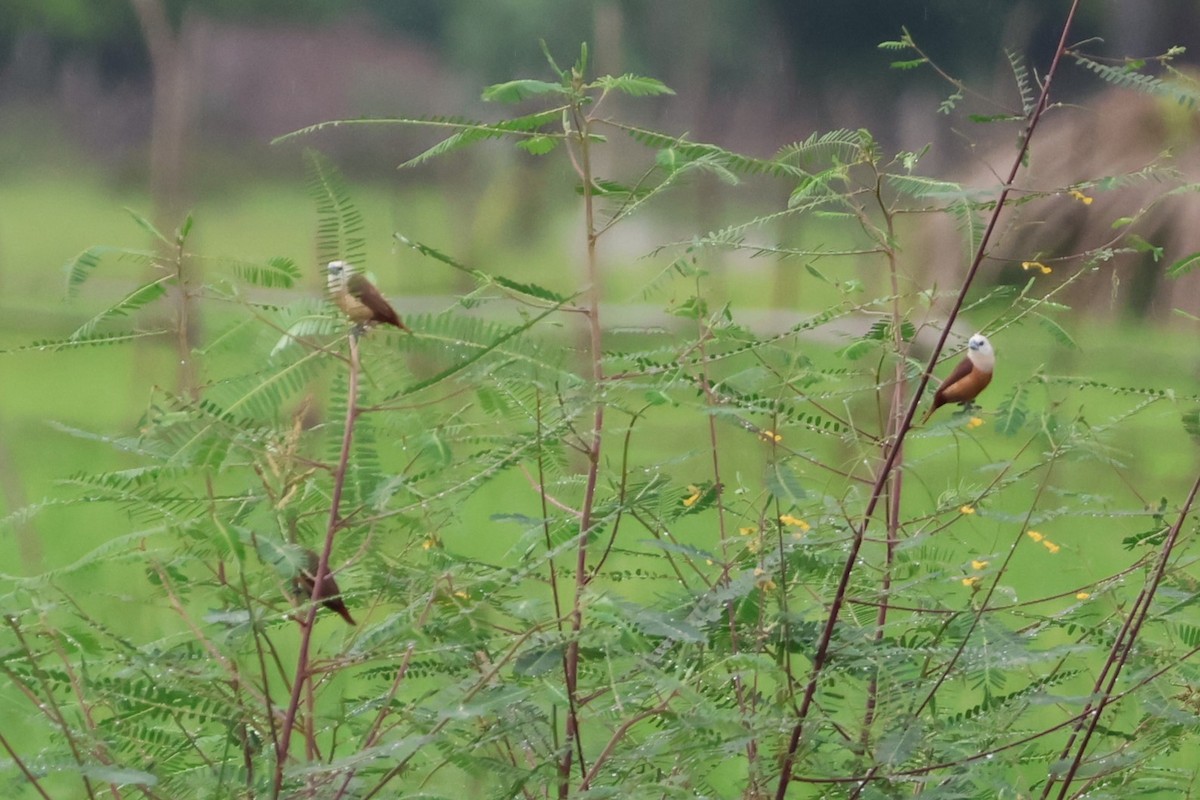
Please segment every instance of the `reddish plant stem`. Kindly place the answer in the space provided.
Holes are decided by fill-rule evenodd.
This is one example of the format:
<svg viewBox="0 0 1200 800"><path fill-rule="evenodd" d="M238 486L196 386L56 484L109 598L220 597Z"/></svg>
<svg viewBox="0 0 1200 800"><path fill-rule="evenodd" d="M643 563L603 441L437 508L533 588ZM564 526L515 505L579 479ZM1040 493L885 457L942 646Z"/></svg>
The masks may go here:
<svg viewBox="0 0 1200 800"><path fill-rule="evenodd" d="M285 711L277 748L272 798L278 798L282 791L284 766L288 757L291 737L296 725L296 719L304 687L309 678L311 638L317 611L320 606L319 591L329 570L329 564L334 538L340 526L340 507L348 465L354 427L359 411L357 404L359 375L361 368L358 347L358 336L352 333L349 338L350 353L346 416L339 460L333 479L331 505L324 544L320 554L309 605L301 625L301 637L296 669L292 684L290 699Z"/></svg>
<svg viewBox="0 0 1200 800"><path fill-rule="evenodd" d="M579 636L582 629L583 595L589 580L587 562L588 542L591 532L600 461L605 410L602 395L604 382L600 314L600 278L596 255L597 235L594 217L592 177L589 142L589 121L583 114L579 105L574 104L571 115L579 144L579 159L577 167L582 184L587 252L586 263L588 282L586 319L588 323L589 346L592 370L592 387L596 394L591 437L587 452L588 466L576 550L575 589L570 614L570 634L564 656L564 681L568 705L564 749L559 765L559 797L565 799L569 793L569 781L573 758L578 757L581 779L586 779L587 773L580 736L578 705Z"/></svg>
<svg viewBox="0 0 1200 800"><path fill-rule="evenodd" d="M1066 774L1061 779L1061 787L1057 796L1061 800L1065 797L1087 751L1089 742L1099 724L1101 714L1113 701L1116 682L1127 663L1134 644L1149 613L1150 606L1166 570L1184 523L1200 491L1200 475L1198 475L1180 511L1178 518L1165 539L1158 559L1115 640L1102 670L1095 682L1092 694L1100 696L1099 702L1086 706L1059 757L1058 763L1069 758L1077 739L1079 743ZM1044 785L1041 797L1047 798L1056 779L1052 772Z"/></svg>
<svg viewBox="0 0 1200 800"><path fill-rule="evenodd" d="M1061 36L1050 67L1046 74L1039 99L1031 113L1021 138L1021 143L957 296L950 310L938 341L922 374L894 443L876 480L863 515L862 523L856 530L814 655L810 676L781 763L780 779L775 796L776 800L784 800L792 777L792 770L806 720L813 703L817 687L826 665L834 631L846 599L851 577L856 566L866 531L913 422L918 407L968 292L978 272L1018 172L1023 164L1038 123L1047 108L1050 89L1066 46L1067 40L1080 0L1073 0L1062 29Z"/></svg>

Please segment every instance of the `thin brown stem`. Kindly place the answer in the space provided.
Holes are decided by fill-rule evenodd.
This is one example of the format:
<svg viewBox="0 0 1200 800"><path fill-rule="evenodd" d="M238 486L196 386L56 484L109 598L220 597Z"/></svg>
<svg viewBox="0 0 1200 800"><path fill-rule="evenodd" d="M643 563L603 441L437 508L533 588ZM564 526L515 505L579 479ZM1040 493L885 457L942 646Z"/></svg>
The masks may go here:
<svg viewBox="0 0 1200 800"><path fill-rule="evenodd" d="M588 444L586 481L576 546L575 586L570 615L570 634L564 655L564 680L568 707L563 752L558 766L559 796L565 800L570 791L569 782L573 759L577 758L581 777L586 779L587 769L584 759L578 712L578 696L579 638L583 625L582 616L583 596L590 578L588 568L588 541L592 533L594 506L599 475L605 407L602 394L604 382L600 309L600 295L601 289L596 247L597 243L593 199L593 182L589 139L590 121L583 111L582 98L573 102L570 115L579 150L576 167L583 189L587 281L586 304L593 391L596 395L590 439ZM575 76L576 83L581 84L582 76Z"/></svg>
<svg viewBox="0 0 1200 800"><path fill-rule="evenodd" d="M1166 570L1184 524L1200 491L1200 474L1198 474L1174 524L1163 543L1156 563L1112 645L1104 666L1096 680L1092 694L1101 696L1095 704L1089 702L1058 759L1060 763L1070 757L1070 766L1061 779L1061 787L1057 796L1061 800L1066 797L1070 786L1081 765L1091 739L1100 723L1100 717L1113 700L1116 682L1127 663L1142 626L1148 617L1151 604ZM1043 787L1042 798L1048 797L1057 776L1052 772Z"/></svg>
<svg viewBox="0 0 1200 800"><path fill-rule="evenodd" d="M301 624L301 638L295 673L292 683L290 699L285 710L278 741L272 796L277 799L282 792L284 767L289 755L290 745L304 688L310 677L310 656L311 638L317 612L321 605L319 595L320 589L329 573L329 565L334 539L341 526L340 508L349 460L354 428L359 410L357 405L360 364L357 333L349 336L350 358L345 422L338 464L334 473L330 508L323 547L319 557L309 604Z"/></svg>
<svg viewBox="0 0 1200 800"><path fill-rule="evenodd" d="M856 567L866 531L915 417L919 404L958 315L982 263L1015 179L1025 160L1034 132L1048 104L1049 94L1080 0L1073 0L1062 29L1059 43L1042 87L1042 91L1024 129L1020 145L966 275L947 317L945 325L912 397L895 441L879 473L845 560L841 576L828 610L827 617L814 654L811 671L788 743L781 760L781 772L775 800L784 800L792 777L792 772L805 724L827 661L835 630L848 593L851 578Z"/></svg>

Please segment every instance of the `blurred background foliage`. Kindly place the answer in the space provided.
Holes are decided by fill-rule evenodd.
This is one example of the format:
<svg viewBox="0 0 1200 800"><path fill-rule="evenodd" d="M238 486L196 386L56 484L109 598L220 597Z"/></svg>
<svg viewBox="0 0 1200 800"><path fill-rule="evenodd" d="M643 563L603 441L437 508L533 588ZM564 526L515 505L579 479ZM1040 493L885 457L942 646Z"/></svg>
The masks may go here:
<svg viewBox="0 0 1200 800"><path fill-rule="evenodd" d="M512 77L548 77L539 39L565 63L588 40L598 72L652 74L678 93L652 102L614 101L614 114L753 155L767 155L816 131L867 126L888 152L929 148L921 170L974 185L994 186L994 164L1011 155L1014 130L970 123L971 96L946 116L937 110L954 89L928 69L889 69L897 54L877 48L906 28L937 64L1007 106L1020 110L1008 54L1019 56L1035 77L1044 67L1067 2L692 0L410 0L8 0L0 27L0 348L60 336L127 291L139 274L133 265L116 263L89 285L94 295L64 304L62 265L91 245L146 246L147 238L122 209L144 212L169 232L190 208L198 221L193 243L204 255L289 256L306 269L306 285L293 296L318 294L311 211L296 143L271 146L271 139L306 125L337 118L466 114L494 120L498 112L478 99L480 86ZM412 254L394 252L391 234L397 230L497 273L562 286L576 283L578 207L563 163L496 145L412 170L394 168L435 141L409 129L340 128L308 137L357 183L356 196L368 219L370 267L402 311L435 308L464 287L455 273L412 264ZM36 353L9 354L0 365L0 508L11 510L39 496L80 457L80 441L48 451L45 418L110 429L136 425L149 385L170 375L170 353L149 347L62 355L54 375ZM1146 366L1117 322L1178 323L1174 309L1200 314L1195 280L1161 281L1162 267L1198 248L1191 197L1148 219L1144 237L1166 250L1123 253L1069 300L1088 315L1062 320L1084 348L1032 349L1021 356L1063 371ZM1173 101L1114 91L1076 67L1059 76L1056 96L1065 104L1107 92L1103 112L1058 108L1032 163L1056 185L1138 170L1170 148L1185 174L1197 164L1195 111ZM643 258L655 248L785 204L787 187L729 188L710 176L694 181L673 205L634 221L605 247L606 299L622 306L610 319L644 323L646 273L662 267ZM1078 252L1111 233L1110 223L1140 207L1142 188L1130 181L1105 188L1090 208L1064 197L1048 200L1005 228L1006 260L984 280L1020 283L1022 259ZM1087 3L1074 31L1090 50L1119 60L1194 44L1200 8L1180 0ZM804 277L800 262L746 258L711 263L713 286L743 308L760 309L765 327L785 326L788 314L821 307L831 290ZM928 284L950 285L963 266L958 233L907 229L906 268ZM770 230L779 242L853 245L839 229ZM1186 372L1195 359L1194 335L1152 340L1145 347L1169 352ZM601 171L626 177L638 167L621 161L634 147L598 150ZM77 378L60 370L69 359L97 391L81 397ZM879 272L866 262L855 269L870 289L878 288ZM1170 373L1184 391L1195 375Z"/></svg>
<svg viewBox="0 0 1200 800"><path fill-rule="evenodd" d="M920 172L981 187L996 186L996 165L1012 157L1015 128L973 125L966 113L997 109L973 96L939 114L954 88L928 69L889 69L897 54L877 48L905 28L937 64L1009 109L1021 110L1009 56L1042 73L1067 1L809 0L408 0L7 0L0 22L0 351L0 458L0 515L61 494L65 476L139 466L136 458L61 429L127 433L142 430L159 389L174 382L176 356L167 342L46 354L24 348L35 340L61 338L145 277L134 262L105 263L81 296L65 303L62 265L94 244L148 248L151 240L123 209L135 209L170 232L190 209L197 222L191 245L200 256L291 257L306 274L303 287L255 298L284 304L321 295L314 245L316 217L305 189L299 144L271 139L322 120L368 116L464 115L495 120L500 114L479 100L479 87L513 77L549 77L538 40L566 64L588 40L599 72L651 74L678 92L649 102L613 101L619 116L753 155L767 155L814 132L866 126L888 153L929 148ZM1114 454L1111 472L1067 463L1068 484L1119 498L1116 508L1153 508L1161 495L1176 501L1195 466L1195 450L1182 438L1176 399L1197 395L1199 273L1163 281L1164 267L1199 247L1194 193L1139 218L1146 247L1122 252L1076 288L1051 328L1026 325L996 340L1003 365L985 406L992 408L1042 372L1071 377L1074 382L1029 390L1034 413L1077 415L1104 430ZM580 284L580 205L564 162L490 144L414 170L394 169L436 140L410 128L342 128L306 137L349 175L364 218L370 269L403 314L444 311L471 287L459 275L394 249L392 233L401 232L493 273L569 291ZM1110 175L1110 183L1084 186L1089 203L1063 196L1045 197L1004 222L996 256L980 284L1028 282L1020 262L1039 258L1057 269L1038 283L1039 292L1068 272L1053 260L1093 248L1163 191L1157 177L1130 177L1151 163L1169 164L1186 181L1200 179L1195 108L1112 89L1075 67L1056 81L1056 108L1033 152L1031 172L1044 192ZM616 327L662 324L685 294L649 290L668 259L645 259L655 248L786 206L789 188L776 182L727 187L710 175L689 183L670 205L629 221L602 249L606 318ZM801 314L832 304L849 281L861 281L872 295L888 292L877 259L818 266L841 284L837 289L805 272L802 260L755 258L738 252L706 260L712 303L734 302L740 323L764 331L786 329ZM7 518L15 535L0 534L0 574L36 574L65 565L130 529L124 510L105 504L54 506L35 516ZM1074 37L1108 58L1151 57L1177 44L1191 49L1173 65L1185 70L1200 31L1200 7L1182 0L1087 2ZM1118 532L1079 515L1062 519L1054 533L1070 556L1017 570L1025 594L1066 571L1081 584L1122 564ZM125 626L151 638L170 625L135 569L106 564L63 580ZM449 550L499 562L510 555L512 535L496 531L490 516L525 490L522 480L510 474L455 512L442 537ZM961 236L901 219L906 291L953 286L965 265ZM793 246L861 246L843 227L818 223L766 230L764 238ZM964 460L937 430L924 445L968 472L1012 445L989 426ZM846 366L838 351L860 330L806 343L805 356L832 370ZM639 147L597 148L598 170L626 179L645 165L626 161ZM1164 401L1133 419L1123 387L1162 389ZM686 452L695 431L665 426L654 434L653 448ZM235 311L206 310L194 333L201 348ZM998 551L1004 522L993 521L963 546ZM930 468L929 497L946 489L942 471ZM1134 474L1138 489L1125 495L1117 474ZM994 318L985 307L967 325Z"/></svg>

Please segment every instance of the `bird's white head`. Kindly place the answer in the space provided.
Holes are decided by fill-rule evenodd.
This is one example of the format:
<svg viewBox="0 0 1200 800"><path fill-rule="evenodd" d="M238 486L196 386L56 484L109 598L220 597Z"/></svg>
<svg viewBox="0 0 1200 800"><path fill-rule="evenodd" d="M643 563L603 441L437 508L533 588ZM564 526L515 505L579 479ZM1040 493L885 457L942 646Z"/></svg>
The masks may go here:
<svg viewBox="0 0 1200 800"><path fill-rule="evenodd" d="M989 340L983 334L976 334L968 340L967 356L974 366L985 372L994 372L995 360L995 352Z"/></svg>
<svg viewBox="0 0 1200 800"><path fill-rule="evenodd" d="M348 276L350 266L347 262L339 260L329 262L327 266L327 282L328 286L331 291L337 291L341 289Z"/></svg>

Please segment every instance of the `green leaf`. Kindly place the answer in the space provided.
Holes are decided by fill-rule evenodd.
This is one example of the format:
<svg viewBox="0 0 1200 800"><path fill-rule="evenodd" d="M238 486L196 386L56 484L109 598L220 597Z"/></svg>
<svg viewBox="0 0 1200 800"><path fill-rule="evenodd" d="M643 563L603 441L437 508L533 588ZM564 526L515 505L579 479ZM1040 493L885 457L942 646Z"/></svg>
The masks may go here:
<svg viewBox="0 0 1200 800"><path fill-rule="evenodd" d="M107 246L93 246L80 253L63 266L68 275L67 284L67 297L73 297L77 295L79 289L97 267L103 258L110 255L115 255L119 258L130 258L142 264L153 264L156 258L156 254L152 252Z"/></svg>
<svg viewBox="0 0 1200 800"><path fill-rule="evenodd" d="M1023 118L1019 115L1004 113L999 114L988 115L972 114L968 115L969 120L976 123L984 124L1001 121L1010 121L1019 120Z"/></svg>
<svg viewBox="0 0 1200 800"><path fill-rule="evenodd" d="M1194 439L1200 443L1200 409L1194 409L1182 414L1182 420L1185 431Z"/></svg>
<svg viewBox="0 0 1200 800"><path fill-rule="evenodd" d="M317 259L321 266L335 260L346 260L362 270L365 263L365 224L361 213L353 202L348 188L340 172L330 160L316 150L307 149L304 153L308 169L308 188L318 213L317 244Z"/></svg>
<svg viewBox="0 0 1200 800"><path fill-rule="evenodd" d="M157 777L150 773L128 768L96 764L87 764L79 766L79 772L84 775L99 782L121 786L130 785L153 786L158 783Z"/></svg>
<svg viewBox="0 0 1200 800"><path fill-rule="evenodd" d="M1200 252L1194 252L1172 263L1167 269L1167 275L1172 278L1176 278L1188 273L1200 265Z"/></svg>
<svg viewBox="0 0 1200 800"><path fill-rule="evenodd" d="M616 605L624 612L629 622L636 628L648 636L690 643L701 643L707 640L702 631L671 613L658 611L652 608L631 602L616 601Z"/></svg>
<svg viewBox="0 0 1200 800"><path fill-rule="evenodd" d="M570 91L561 84L531 79L519 79L489 86L482 92L482 99L486 101L513 104L532 97L549 94L567 95Z"/></svg>
<svg viewBox="0 0 1200 800"><path fill-rule="evenodd" d="M690 319L700 319L708 315L708 310L707 301L702 298L692 296L670 311L672 315Z"/></svg>
<svg viewBox="0 0 1200 800"><path fill-rule="evenodd" d="M569 302L569 297L552 291L536 284L518 282L498 275L488 276L491 281L500 286L527 296L556 303L564 303ZM476 272L477 275L482 273Z"/></svg>
<svg viewBox="0 0 1200 800"><path fill-rule="evenodd" d="M920 58L916 59L891 62L890 67L899 70L910 70L918 67L926 63L928 63L926 58Z"/></svg>
<svg viewBox="0 0 1200 800"><path fill-rule="evenodd" d="M1014 435L1023 427L1028 415L1025 405L1026 384L1017 384L998 408L996 414L996 429L1001 435L1010 436Z"/></svg>
<svg viewBox="0 0 1200 800"><path fill-rule="evenodd" d="M301 273L299 268L292 259L284 257L274 257L269 259L265 263L237 262L232 265L235 275L246 283L266 288L292 288L301 277Z"/></svg>
<svg viewBox="0 0 1200 800"><path fill-rule="evenodd" d="M515 659L513 665L514 674L524 677L538 677L561 667L563 654L563 647L560 643L547 646L538 646L522 651Z"/></svg>
<svg viewBox="0 0 1200 800"><path fill-rule="evenodd" d="M30 344L0 351L0 353L9 353L35 351L46 351L55 352L89 346L131 343L143 339L167 335L173 333L173 329L158 329L160 330L128 331L96 334L56 340L36 340Z"/></svg>
<svg viewBox="0 0 1200 800"><path fill-rule="evenodd" d="M168 275L146 284L140 286L116 303L98 314L74 331L69 338L74 341L90 336L98 325L106 320L118 317L123 317L163 296L166 291L165 285L174 280L174 275Z"/></svg>
<svg viewBox="0 0 1200 800"><path fill-rule="evenodd" d="M1037 316L1040 324L1049 331L1054 338L1061 344L1071 349L1080 350L1079 346L1066 330L1057 323L1048 317L1039 314Z"/></svg>
<svg viewBox="0 0 1200 800"><path fill-rule="evenodd" d="M785 459L768 465L765 481L768 490L784 510L789 510L795 508L806 497L806 493L799 479L789 465Z"/></svg>
<svg viewBox="0 0 1200 800"><path fill-rule="evenodd" d="M618 77L604 76L595 81L595 85L607 91L614 91L637 97L664 95L672 95L676 93L660 81L649 77L626 74Z"/></svg>
<svg viewBox="0 0 1200 800"><path fill-rule="evenodd" d="M908 718L901 724L895 726L888 732L881 736L875 748L874 756L877 763L894 766L902 764L910 759L917 749L923 745L924 730L918 719Z"/></svg>
<svg viewBox="0 0 1200 800"><path fill-rule="evenodd" d="M878 344L868 339L862 339L854 342L838 351L837 354L842 357L852 361L857 360L866 355L877 348Z"/></svg>
<svg viewBox="0 0 1200 800"><path fill-rule="evenodd" d="M125 210L138 226L165 245L171 246L175 243L166 237L147 219L126 206ZM190 216L186 219L190 220Z"/></svg>
<svg viewBox="0 0 1200 800"><path fill-rule="evenodd" d="M517 146L533 155L544 155L554 150L559 143L560 139L554 136L539 134L517 142Z"/></svg>
<svg viewBox="0 0 1200 800"><path fill-rule="evenodd" d="M886 177L889 184L898 191L914 198L937 197L956 198L964 196L964 191L958 183L919 176L907 175L888 174Z"/></svg>
<svg viewBox="0 0 1200 800"><path fill-rule="evenodd" d="M1128 234L1127 241L1134 251L1151 254L1154 261L1158 262L1161 258L1163 254L1163 247L1154 245L1137 234Z"/></svg>

